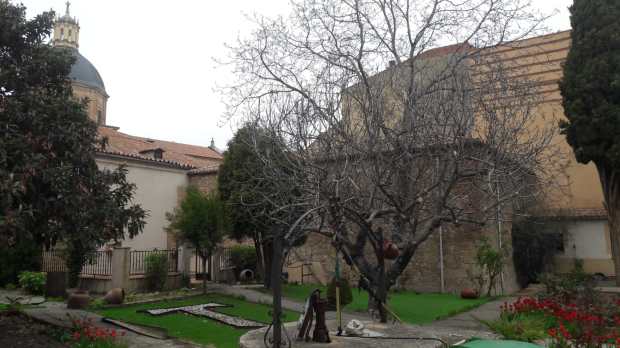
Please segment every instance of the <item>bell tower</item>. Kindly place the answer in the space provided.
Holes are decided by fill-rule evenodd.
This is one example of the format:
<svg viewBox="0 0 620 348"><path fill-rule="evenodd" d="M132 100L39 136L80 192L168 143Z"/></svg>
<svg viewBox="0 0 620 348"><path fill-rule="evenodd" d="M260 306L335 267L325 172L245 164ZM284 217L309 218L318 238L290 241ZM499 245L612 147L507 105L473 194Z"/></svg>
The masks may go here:
<svg viewBox="0 0 620 348"><path fill-rule="evenodd" d="M79 23L76 18L70 16L70 2L66 1L66 11L64 15L57 18L54 25L53 36L52 42L54 46L61 47L67 47L77 49L79 46L79 32L80 28Z"/></svg>

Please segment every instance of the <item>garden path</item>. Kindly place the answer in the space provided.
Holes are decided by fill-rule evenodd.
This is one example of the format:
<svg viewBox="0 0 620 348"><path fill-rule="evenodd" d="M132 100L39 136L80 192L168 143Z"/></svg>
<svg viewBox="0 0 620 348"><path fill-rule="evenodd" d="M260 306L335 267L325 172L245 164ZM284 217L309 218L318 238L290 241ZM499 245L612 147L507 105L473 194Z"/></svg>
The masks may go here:
<svg viewBox="0 0 620 348"><path fill-rule="evenodd" d="M223 284L214 283L209 285L209 291L221 293L233 296L243 296L246 300L250 302L267 304L272 305L272 295L255 290L254 289L242 286L234 286ZM282 300L282 308L302 313L303 311L304 304L300 302L288 299L283 297ZM357 313L343 312L342 319L343 325L353 319L362 320L371 320L370 316L366 313L356 312ZM332 311L326 313L326 319L331 320L336 320L336 313Z"/></svg>

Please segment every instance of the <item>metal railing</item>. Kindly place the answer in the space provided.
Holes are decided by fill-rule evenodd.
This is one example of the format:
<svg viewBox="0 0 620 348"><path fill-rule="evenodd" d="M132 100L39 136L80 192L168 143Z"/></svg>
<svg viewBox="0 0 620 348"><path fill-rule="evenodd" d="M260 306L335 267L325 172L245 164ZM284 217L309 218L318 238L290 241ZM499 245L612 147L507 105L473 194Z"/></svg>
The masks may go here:
<svg viewBox="0 0 620 348"><path fill-rule="evenodd" d="M229 248L223 248L220 253L219 262L219 268L220 270L224 270L229 269L234 267L232 263L231 250L233 249Z"/></svg>
<svg viewBox="0 0 620 348"><path fill-rule="evenodd" d="M80 275L85 276L112 276L112 251L96 251L90 256L88 258L81 271ZM53 250L43 251L42 256L42 271L47 272L67 272L68 270L66 263L67 252L64 250L57 249Z"/></svg>
<svg viewBox="0 0 620 348"><path fill-rule="evenodd" d="M140 275L146 273L146 260L149 256L154 255L166 255L168 262L168 272L173 273L178 272L178 249L173 249L171 250L162 250L140 251L130 251L130 260L129 275Z"/></svg>
<svg viewBox="0 0 620 348"><path fill-rule="evenodd" d="M112 276L112 250L107 251L97 251L92 255L88 258L86 262L82 268L81 275L96 276Z"/></svg>
<svg viewBox="0 0 620 348"><path fill-rule="evenodd" d="M47 251L43 251L42 256L42 272L66 272L67 270L65 259L65 250L49 250Z"/></svg>

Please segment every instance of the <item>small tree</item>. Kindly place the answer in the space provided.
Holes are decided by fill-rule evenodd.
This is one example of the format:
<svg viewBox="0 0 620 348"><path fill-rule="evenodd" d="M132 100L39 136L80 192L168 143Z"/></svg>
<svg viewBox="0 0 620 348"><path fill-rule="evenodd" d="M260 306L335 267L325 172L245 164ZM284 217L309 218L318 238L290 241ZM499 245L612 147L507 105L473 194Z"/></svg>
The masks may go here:
<svg viewBox="0 0 620 348"><path fill-rule="evenodd" d="M287 176L293 178L301 193L296 201L271 200L278 212L295 205L305 212L304 221L294 226L299 234L310 231L326 236L340 247L346 262L354 265L363 277L368 292L378 305L382 321L387 321L386 303L388 292L415 256L421 245L441 229L466 224L477 227L506 217L512 208L519 209L519 203L546 193L540 187L553 188L561 156L553 141L558 127L542 125L535 82L514 75L497 46L535 34L544 18L526 1L469 0L455 2L439 0L389 0L383 1L295 0L290 15L276 18L257 17L253 33L231 45L229 60L237 79L222 91L228 103L228 117L241 117L265 129L272 139L286 144L290 175L279 169L279 157L262 156L269 182L283 182ZM401 253L392 262L383 257L385 241L394 242ZM287 236L298 238L292 228Z"/></svg>
<svg viewBox="0 0 620 348"><path fill-rule="evenodd" d="M620 275L620 95L619 91L620 77L620 23L617 18L620 14L620 2L605 0L575 0L571 8L572 44L564 66L564 77L560 84L564 110L568 120L561 123L561 128L573 150L578 161L585 164L593 162L598 171L608 216L612 255L614 260L615 273ZM620 277L616 276L616 283L620 286Z"/></svg>
<svg viewBox="0 0 620 348"><path fill-rule="evenodd" d="M258 259L257 268L263 279L266 289L271 287L271 275L274 233L279 233L287 229L288 224L296 219L302 213L294 214L300 209L279 209L282 203L289 204L296 201L300 194L297 180L291 180L291 173L288 169L294 167L288 163L285 147L282 143L266 130L248 123L239 129L228 145L228 149L224 155L224 160L219 170L218 181L218 189L229 208L232 226L232 237L239 239L249 237L253 239ZM294 240L294 243L301 243L304 239Z"/></svg>
<svg viewBox="0 0 620 348"><path fill-rule="evenodd" d="M225 232L229 230L229 220L224 204L220 199L217 193L206 194L202 192L195 187L189 186L186 191L186 195L179 207L171 214L167 214L167 217L170 222L169 226L169 230L176 234L179 239L188 242L195 248L202 259L202 264L203 270L206 270L206 261L213 253L216 247L222 240ZM203 293L206 293L206 277L203 277Z"/></svg>

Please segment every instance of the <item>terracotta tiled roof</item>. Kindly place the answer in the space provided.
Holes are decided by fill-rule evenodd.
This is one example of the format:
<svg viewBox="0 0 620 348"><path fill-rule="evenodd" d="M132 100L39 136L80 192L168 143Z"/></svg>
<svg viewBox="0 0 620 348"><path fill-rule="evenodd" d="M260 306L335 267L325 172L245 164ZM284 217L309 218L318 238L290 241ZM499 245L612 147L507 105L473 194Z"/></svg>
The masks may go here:
<svg viewBox="0 0 620 348"><path fill-rule="evenodd" d="M439 47L427 50L419 54L416 58L423 58L421 59L440 57L450 54L457 53L464 53L474 48L474 47L467 43L461 43L445 46Z"/></svg>
<svg viewBox="0 0 620 348"><path fill-rule="evenodd" d="M566 209L551 209L543 212L537 215L536 217L544 219L551 219L553 220L557 219L580 220L592 220L607 219L607 211L603 208L568 208Z"/></svg>
<svg viewBox="0 0 620 348"><path fill-rule="evenodd" d="M219 170L219 165L212 165L214 166L209 166L190 170L187 174L190 175L197 175L206 174L217 173Z"/></svg>
<svg viewBox="0 0 620 348"><path fill-rule="evenodd" d="M154 139L139 137L123 133L112 127L104 127L99 127L99 135L108 139L108 146L101 152L115 155L124 156L140 159L172 164L177 164L188 169L195 169L215 166L223 160L222 155L208 147L198 146ZM155 149L163 149L162 159L156 159L147 153Z"/></svg>
<svg viewBox="0 0 620 348"><path fill-rule="evenodd" d="M130 158L145 161L152 162L170 167L187 170L191 170L193 167L189 165L167 160L163 159L157 159L149 157L146 157L142 155L137 155L106 150L102 150L97 153L103 156L107 156L115 157Z"/></svg>

